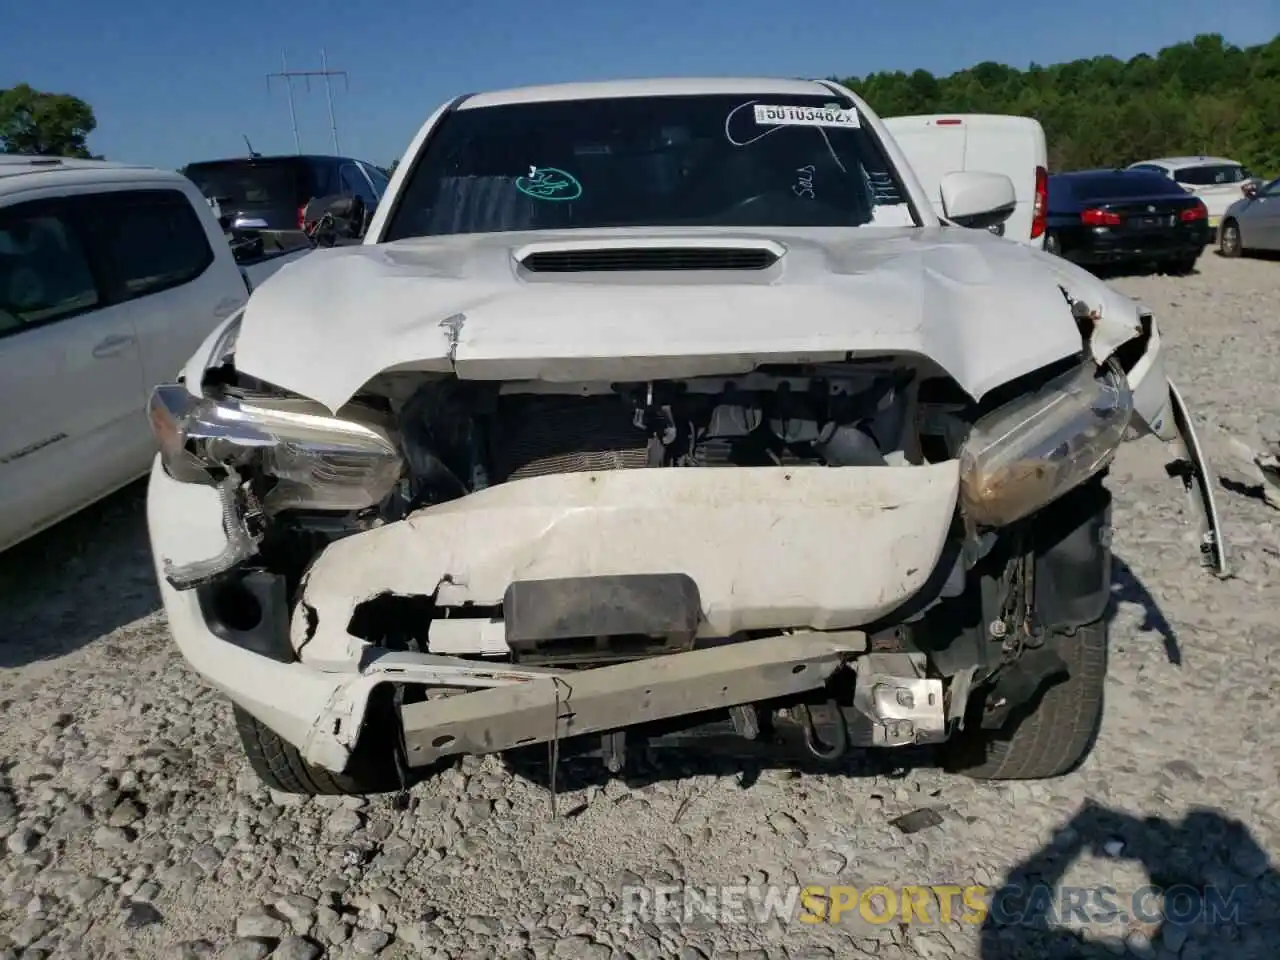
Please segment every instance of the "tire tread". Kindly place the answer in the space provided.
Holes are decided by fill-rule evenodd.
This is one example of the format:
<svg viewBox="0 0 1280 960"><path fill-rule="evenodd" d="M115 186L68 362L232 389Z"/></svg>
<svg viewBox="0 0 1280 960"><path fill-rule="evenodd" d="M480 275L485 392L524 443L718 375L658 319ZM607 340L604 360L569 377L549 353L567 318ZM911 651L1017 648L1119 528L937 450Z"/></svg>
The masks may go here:
<svg viewBox="0 0 1280 960"><path fill-rule="evenodd" d="M1012 729L991 733L975 726L960 732L948 747L949 769L977 779L1004 780L1048 779L1066 774L1079 765L1089 753L1101 724L1107 663L1108 625L1105 619L1077 629L1073 635L1056 635L1052 641L1068 668L1067 678L1046 688L1035 710L1013 722Z"/></svg>
<svg viewBox="0 0 1280 960"><path fill-rule="evenodd" d="M382 771L368 777L337 774L308 763L294 746L285 741L241 707L233 704L233 714L246 758L257 776L270 788L284 793L312 795L361 795L394 789L395 785Z"/></svg>

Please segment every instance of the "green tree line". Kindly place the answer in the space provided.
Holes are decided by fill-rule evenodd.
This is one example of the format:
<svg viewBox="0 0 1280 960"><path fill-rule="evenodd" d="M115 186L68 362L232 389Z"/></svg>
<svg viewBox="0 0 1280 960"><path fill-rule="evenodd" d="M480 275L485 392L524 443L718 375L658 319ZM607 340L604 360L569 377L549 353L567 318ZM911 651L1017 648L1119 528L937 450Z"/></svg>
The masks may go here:
<svg viewBox="0 0 1280 960"><path fill-rule="evenodd" d="M69 94L41 92L24 82L9 89L0 89L0 153L91 158L87 145L87 137L97 127L94 112L86 102Z"/></svg>
<svg viewBox="0 0 1280 960"><path fill-rule="evenodd" d="M1125 61L1108 55L1022 70L988 61L942 78L923 70L882 72L840 81L860 94L880 116L971 112L1017 114L1036 118L1045 128L1051 171L1121 166L1159 156L1218 155L1241 161L1258 176L1280 176L1280 35L1263 44L1242 48L1226 43L1220 35L1208 34L1162 49L1155 55L1142 54Z"/></svg>

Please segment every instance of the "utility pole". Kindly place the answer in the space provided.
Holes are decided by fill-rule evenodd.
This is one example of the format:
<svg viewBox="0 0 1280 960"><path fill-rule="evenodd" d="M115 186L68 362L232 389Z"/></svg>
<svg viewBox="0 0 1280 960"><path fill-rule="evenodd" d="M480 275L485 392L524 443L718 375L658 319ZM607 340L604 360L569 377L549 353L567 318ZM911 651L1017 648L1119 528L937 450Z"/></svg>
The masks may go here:
<svg viewBox="0 0 1280 960"><path fill-rule="evenodd" d="M349 91L349 82L345 71L329 71L327 61L327 52L322 47L321 54L322 68L321 72L324 77L330 123L335 155L340 154L338 135L331 88L331 76L338 72L344 79L344 83Z"/></svg>
<svg viewBox="0 0 1280 960"><path fill-rule="evenodd" d="M295 152L301 153L292 83L295 78L303 78L309 93L311 77L324 77L334 150L335 154L340 152L337 127L332 95L331 78L335 76L342 76L345 86L349 91L349 79L346 71L329 69L327 61L327 50L321 49L322 66L320 70L289 70L285 53L282 50L282 71L267 74L268 89L273 78L284 79L287 89L291 121L295 143Z"/></svg>

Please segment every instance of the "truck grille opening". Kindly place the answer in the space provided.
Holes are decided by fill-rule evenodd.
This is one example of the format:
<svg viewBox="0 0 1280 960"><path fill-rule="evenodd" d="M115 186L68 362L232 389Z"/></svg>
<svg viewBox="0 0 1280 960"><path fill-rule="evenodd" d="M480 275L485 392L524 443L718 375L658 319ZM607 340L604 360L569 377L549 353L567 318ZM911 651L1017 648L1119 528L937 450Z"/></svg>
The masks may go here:
<svg viewBox="0 0 1280 960"><path fill-rule="evenodd" d="M756 248L645 247L601 249L545 251L529 254L521 262L525 269L538 273L562 273L640 271L756 271L766 269L778 261L778 257L772 250Z"/></svg>
<svg viewBox="0 0 1280 960"><path fill-rule="evenodd" d="M548 396L523 398L522 402L505 404L495 419L493 458L497 475L505 480L515 480L538 475L605 470L642 468L649 465L646 435L635 427L630 409L613 397L585 398Z"/></svg>

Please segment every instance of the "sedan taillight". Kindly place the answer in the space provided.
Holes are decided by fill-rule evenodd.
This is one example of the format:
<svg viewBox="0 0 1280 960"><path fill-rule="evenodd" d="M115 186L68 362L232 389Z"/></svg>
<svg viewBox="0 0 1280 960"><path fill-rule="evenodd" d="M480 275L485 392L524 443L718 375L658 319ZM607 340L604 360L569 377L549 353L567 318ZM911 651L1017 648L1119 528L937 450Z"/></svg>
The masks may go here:
<svg viewBox="0 0 1280 960"><path fill-rule="evenodd" d="M1182 210L1179 215L1179 219L1183 222L1194 222L1207 219L1207 208L1202 201L1197 200L1192 207Z"/></svg>
<svg viewBox="0 0 1280 960"><path fill-rule="evenodd" d="M1097 208L1091 208L1083 211L1080 216L1082 223L1091 226L1115 226L1121 224L1121 219L1119 215L1111 211Z"/></svg>

